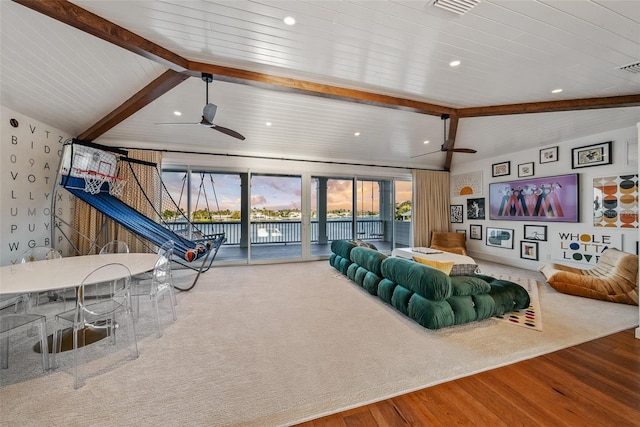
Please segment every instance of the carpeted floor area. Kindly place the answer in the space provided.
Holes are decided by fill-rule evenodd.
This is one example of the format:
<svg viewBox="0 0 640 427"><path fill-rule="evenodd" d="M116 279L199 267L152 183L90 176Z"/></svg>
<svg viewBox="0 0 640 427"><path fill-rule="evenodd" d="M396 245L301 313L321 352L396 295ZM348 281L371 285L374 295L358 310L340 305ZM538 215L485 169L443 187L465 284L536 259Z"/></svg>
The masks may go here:
<svg viewBox="0 0 640 427"><path fill-rule="evenodd" d="M88 379L84 388L73 390L69 359L57 370L45 375L39 372L37 355L29 349L36 337L19 337L12 341L10 369L1 373L0 401L3 426L43 425L54 426L98 425L107 426L142 424L148 425L267 426L287 425L346 409L543 354L638 325L638 308L560 294L547 285L540 286L539 297L544 319L544 331L529 330L493 319L434 331L424 329L338 273L325 261L318 262L214 268L201 277L196 289L178 295L178 322L166 321L164 337L156 339L150 314L143 306L138 329L140 356ZM517 275L543 281L538 273L480 261L483 274Z"/></svg>

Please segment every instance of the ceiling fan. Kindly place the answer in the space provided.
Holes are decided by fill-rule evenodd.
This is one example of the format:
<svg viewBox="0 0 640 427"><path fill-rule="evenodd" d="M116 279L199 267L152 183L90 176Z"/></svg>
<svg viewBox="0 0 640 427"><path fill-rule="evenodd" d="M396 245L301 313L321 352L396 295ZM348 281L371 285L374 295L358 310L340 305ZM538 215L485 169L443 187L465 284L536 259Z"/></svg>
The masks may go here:
<svg viewBox="0 0 640 427"><path fill-rule="evenodd" d="M450 118L450 114L442 114L441 118L444 122L444 141L440 149L430 152L410 157L413 158L420 157L425 155L432 154L438 152L449 152L468 153L470 154L477 153L477 150L468 148L453 148L454 140L452 139L447 139L447 125L446 121Z"/></svg>
<svg viewBox="0 0 640 427"><path fill-rule="evenodd" d="M214 124L213 120L217 110L217 105L209 103L209 90L208 92L209 85L213 80L212 74L206 73L202 73L202 79L206 84L206 104L203 109L202 118L200 122L196 123L157 123L155 124L170 125L201 125L218 131L241 140L245 140L245 137L239 133L231 129Z"/></svg>

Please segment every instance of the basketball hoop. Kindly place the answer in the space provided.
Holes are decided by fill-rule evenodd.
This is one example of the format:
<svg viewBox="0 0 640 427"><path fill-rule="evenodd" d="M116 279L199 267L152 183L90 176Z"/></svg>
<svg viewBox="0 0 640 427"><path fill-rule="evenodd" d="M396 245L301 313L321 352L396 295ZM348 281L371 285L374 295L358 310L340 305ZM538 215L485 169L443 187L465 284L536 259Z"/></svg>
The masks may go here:
<svg viewBox="0 0 640 427"><path fill-rule="evenodd" d="M100 192L102 185L106 181L106 176L97 172L85 170L78 170L79 173L85 182L85 186L84 191L92 194L96 194Z"/></svg>
<svg viewBox="0 0 640 427"><path fill-rule="evenodd" d="M120 196L123 194L123 190L127 182L125 179L116 177L109 177L108 181L109 183L109 194L113 195L114 196Z"/></svg>

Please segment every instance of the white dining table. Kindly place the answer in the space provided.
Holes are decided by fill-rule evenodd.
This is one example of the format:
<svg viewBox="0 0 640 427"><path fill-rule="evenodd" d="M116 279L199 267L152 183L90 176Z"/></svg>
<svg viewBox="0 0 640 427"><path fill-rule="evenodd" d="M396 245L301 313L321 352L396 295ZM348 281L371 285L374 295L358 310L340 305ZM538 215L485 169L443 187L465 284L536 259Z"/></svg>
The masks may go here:
<svg viewBox="0 0 640 427"><path fill-rule="evenodd" d="M153 270L159 255L152 253L114 253L107 254L66 257L55 259L38 261L21 264L13 264L0 267L0 294L28 293L78 287L89 274L101 266L112 263L120 263L126 266L131 272L132 276ZM120 277L96 277L97 280L106 281L118 279Z"/></svg>

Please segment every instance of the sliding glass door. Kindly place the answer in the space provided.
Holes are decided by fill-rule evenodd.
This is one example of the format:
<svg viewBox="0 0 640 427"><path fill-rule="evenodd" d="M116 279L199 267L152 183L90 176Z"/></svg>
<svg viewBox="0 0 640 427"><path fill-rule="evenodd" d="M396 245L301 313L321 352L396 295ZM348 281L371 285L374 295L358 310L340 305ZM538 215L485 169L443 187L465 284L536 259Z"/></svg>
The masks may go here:
<svg viewBox="0 0 640 427"><path fill-rule="evenodd" d="M354 233L353 199L354 191L354 180L349 178L313 176L311 180L311 211L310 215L311 221L311 249L310 253L312 257L329 256L331 252L330 245L333 240L342 239L353 239Z"/></svg>
<svg viewBox="0 0 640 427"><path fill-rule="evenodd" d="M252 174L250 180L251 185L250 198L250 222L251 254L251 260L280 259L292 260L302 258L302 228L301 189L302 181L300 176Z"/></svg>
<svg viewBox="0 0 640 427"><path fill-rule="evenodd" d="M339 176L304 176L192 170L164 170L163 180L176 203L205 234L226 232L227 241L216 257L219 261L258 262L321 259L331 255L331 241L341 239L363 240L388 254L394 247L411 246L411 182L380 178L359 178ZM186 224L173 224L177 232L188 232Z"/></svg>

